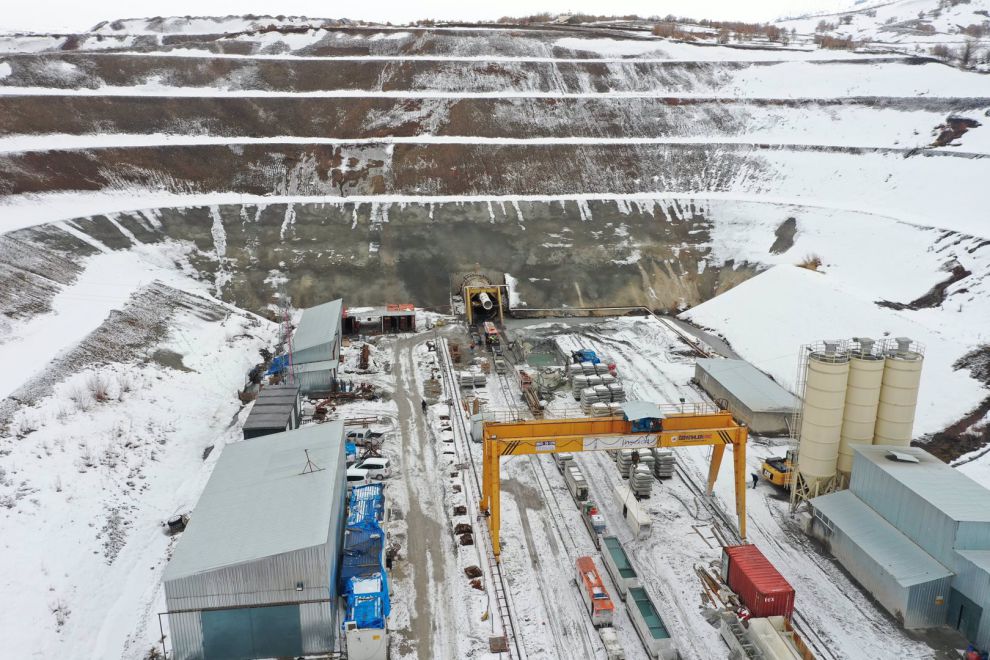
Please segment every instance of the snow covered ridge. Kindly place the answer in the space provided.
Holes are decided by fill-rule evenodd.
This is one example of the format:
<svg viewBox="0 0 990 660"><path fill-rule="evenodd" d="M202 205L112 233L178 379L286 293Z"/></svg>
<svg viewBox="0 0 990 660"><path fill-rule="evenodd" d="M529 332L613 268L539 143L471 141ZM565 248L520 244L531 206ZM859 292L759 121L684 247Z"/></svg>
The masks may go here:
<svg viewBox="0 0 990 660"><path fill-rule="evenodd" d="M98 96L299 98L580 98L621 99L625 98L810 99L873 97L931 97L990 98L990 82L983 76L932 63L889 60L842 62L785 61L750 65L712 62L654 62L641 65L618 62L590 65L585 62L467 62L460 65L443 62L418 62L398 67L376 62L343 62L338 68L324 63L305 62L221 60L211 77L196 62L161 58L131 58L124 64L134 73L122 73L111 60L36 59L19 57L1 61L11 69L0 81L0 95L43 96L55 95Z"/></svg>
<svg viewBox="0 0 990 660"><path fill-rule="evenodd" d="M426 98L491 98L542 95L565 98L761 98L766 99L943 96L964 98L985 96L988 88L976 77L930 61L901 58L801 61L707 61L651 60L633 63L614 60L468 60L430 59L402 61L346 59L342 61L226 58L206 63L201 59L133 56L56 55L43 57L19 55L0 60L5 66L0 91L12 95L179 96L250 96L280 98L348 98L355 96Z"/></svg>
<svg viewBox="0 0 990 660"><path fill-rule="evenodd" d="M214 34L249 32L264 29L271 26L282 27L345 26L353 23L345 19L313 18L302 16L290 16L254 15L234 16L221 16L138 18L121 19L102 22L92 27L89 32L103 34Z"/></svg>
<svg viewBox="0 0 990 660"><path fill-rule="evenodd" d="M789 197L759 193L702 191L684 192L598 193L508 195L487 194L483 195L352 195L345 197L334 195L257 195L230 192L198 193L180 193L149 189L110 190L99 192L70 192L0 197L2 220L1 233L52 222L112 213L164 208L185 208L244 204L267 205L271 204L370 205L384 208L394 206L400 209L407 205L473 204L478 203L507 204L522 202L556 203L598 201L611 202L621 206L631 204L651 204L665 200L702 200L743 202L791 207L855 212L923 228L934 227L973 236L983 236L987 233L982 217L960 210L958 215L951 213L921 214L911 200L907 200L902 213L887 212L880 201L872 208L857 199L858 190L853 189L845 203L835 200L828 202L798 195ZM960 209L965 209L967 200L963 200Z"/></svg>
<svg viewBox="0 0 990 660"><path fill-rule="evenodd" d="M982 70L990 69L990 5L984 0L894 0L894 1L866 3L835 12L782 20L775 24L784 29L812 35L819 40L831 40L835 43L848 42L860 47L915 54L932 55L955 65Z"/></svg>
<svg viewBox="0 0 990 660"><path fill-rule="evenodd" d="M958 182L983 179L990 167L990 159L924 156L905 158L903 153L794 149L758 149L736 145L540 145L536 146L478 145L310 146L202 146L195 149L125 149L112 152L114 168L94 169L105 153L67 151L41 167L33 156L6 155L8 189L39 189L37 175L58 176L58 187L66 196L11 195L5 199L5 229L83 215L82 207L61 207L58 201L79 199L99 213L105 201L131 209L159 205L142 201L144 192L165 205L196 203L236 203L242 200L305 201L338 205L353 202L384 204L503 200L715 198L863 211L925 227L935 226L976 236L988 233L972 187L950 196L931 195L932 186L958 187ZM485 163L514 162L513 168L485 168ZM457 176L433 176L432 171L447 172L457 162ZM278 153L285 167L272 167ZM101 188L102 193L70 193ZM202 168L206 158L212 167Z"/></svg>

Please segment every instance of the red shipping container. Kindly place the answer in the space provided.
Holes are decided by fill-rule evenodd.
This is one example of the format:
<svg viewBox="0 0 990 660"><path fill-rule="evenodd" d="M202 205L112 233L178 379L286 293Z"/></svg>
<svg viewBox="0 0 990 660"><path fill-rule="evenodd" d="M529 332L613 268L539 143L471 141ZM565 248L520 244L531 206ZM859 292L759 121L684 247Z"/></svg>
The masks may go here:
<svg viewBox="0 0 990 660"><path fill-rule="evenodd" d="M794 607L795 592L793 588L765 557L755 544L723 547L722 568L722 578L733 591L737 593L753 617L782 616L790 620Z"/></svg>

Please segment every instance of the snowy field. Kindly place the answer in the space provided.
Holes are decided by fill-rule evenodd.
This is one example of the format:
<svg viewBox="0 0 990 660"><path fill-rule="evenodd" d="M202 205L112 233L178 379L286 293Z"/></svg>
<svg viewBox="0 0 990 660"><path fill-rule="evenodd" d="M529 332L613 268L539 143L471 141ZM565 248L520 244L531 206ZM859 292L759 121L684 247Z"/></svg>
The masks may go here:
<svg viewBox="0 0 990 660"><path fill-rule="evenodd" d="M0 35L0 109L23 103L92 102L98 128L0 133L0 158L9 164L0 189L0 303L45 278L49 298L0 319L0 592L16 595L17 605L0 618L1 657L142 659L159 636L157 613L165 609L160 579L174 540L162 532L161 521L194 506L224 445L238 439L247 408L236 395L249 368L272 346L278 328L229 302L231 267L223 221L286 203L283 222L257 251L303 240L294 228L295 204L368 207L378 231L404 232L403 219L435 208L481 203L493 222L518 228L505 242L528 239L527 202L560 209L560 230L540 242L558 241L557 263L580 266L582 256L569 253L568 231L621 238L615 265L666 272L674 282L704 274L704 267L751 269L754 277L722 284L706 302L669 310L727 340L734 351L792 388L802 343L851 336L909 336L927 346L915 435L931 434L957 422L987 398L987 387L956 361L990 342L990 230L982 184L990 177L990 78L929 61L908 64L900 55L815 49L807 38L786 49L690 44L617 33L493 28L351 28L290 16L288 34L266 29L272 20L207 18L134 19L100 25L91 34ZM424 381L445 369L428 345L432 332L376 343L376 373L355 375L355 347L347 349L344 373L374 382L388 399L346 408L344 415L380 417L400 472L387 491L396 512L389 531L402 547L394 578L392 658L486 658L489 638L504 625L490 591L495 581L482 529L474 545L459 545L454 525L476 525L480 452L457 423L450 435L439 418L441 405L420 413ZM503 462L503 568L520 657L546 659L604 657L581 603L571 570L576 556L595 552L558 471L547 456ZM720 556L710 516L681 477L654 486L652 537L635 541L620 518L610 490L621 480L604 453L578 457L610 526L628 548L685 659L723 657L728 653L714 628L702 616L695 565ZM810 546L788 514L787 504L767 484L749 492L750 537L797 588L798 610L838 658L938 658L937 651L907 636L828 559ZM692 361L666 326L639 318L570 325L553 331L564 349L589 346L613 358L636 397L661 402L704 400L690 384ZM77 83L86 54L125 68L137 56L158 66L437 66L392 87L386 75L351 89L268 89L255 70L202 86L137 75L135 84ZM952 22L978 22L976 1L933 15L934 0L904 0L857 11L847 30L876 44L908 52L959 37ZM229 188L216 189L157 168L157 153L209 147L241 154L251 146L333 147L332 163L272 159L261 169L230 173ZM338 99L365 114L360 136L314 124L313 136L229 129L229 120L257 105L267 124L288 119L307 100ZM103 130L103 103L127 102L150 110L205 100L209 112L189 120L163 110L154 129ZM638 238L628 231L628 214L651 214L670 228L668 261L640 260ZM160 209L204 211L206 229L162 239ZM17 242L68 259L79 269L60 279L26 259L19 265ZM677 122L636 111L634 106L611 113L608 127L591 107L670 98ZM519 407L516 386L493 379L479 396L494 411ZM473 100L507 101L486 127L465 122L459 103ZM352 195L339 182L356 175L354 164L380 158L379 178ZM990 487L990 456L985 447L959 459L960 469ZM708 469L705 448L681 449L676 458L697 482ZM949 116L977 123L947 146L930 147ZM618 614L617 631L630 659L646 658L629 618ZM899 23L923 12L937 34L930 40L894 30ZM716 501L733 512L731 461L726 458L716 487ZM748 468L781 451L777 443L755 437L748 450ZM291 256L293 267L335 248L326 235ZM705 251L697 273L681 273L680 251ZM284 186L243 194L237 185L284 176ZM662 149L703 146L710 149L694 160L666 157ZM101 154L150 150L139 164L106 161ZM50 82L17 83L49 57ZM84 150L88 168L66 174L56 166ZM826 16L784 23L808 37ZM699 217L705 237L694 242L676 232ZM440 249L438 282L459 265ZM487 592L471 587L464 570L481 568ZM265 287L284 279L285 263L265 274ZM697 110L691 99L720 99L714 110ZM460 186L461 194L434 194L440 183ZM429 160L457 149L466 161ZM117 214L133 214L151 239ZM374 104L394 98L398 109L380 110ZM423 148L403 162L395 150ZM565 79L566 66L593 66ZM816 255L817 270L797 266ZM221 117L222 103L243 103Z"/></svg>

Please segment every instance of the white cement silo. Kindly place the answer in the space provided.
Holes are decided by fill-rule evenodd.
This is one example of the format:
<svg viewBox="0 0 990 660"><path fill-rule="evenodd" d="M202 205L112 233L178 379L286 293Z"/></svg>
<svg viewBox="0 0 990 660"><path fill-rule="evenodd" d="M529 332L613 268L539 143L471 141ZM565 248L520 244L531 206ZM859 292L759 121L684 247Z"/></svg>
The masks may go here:
<svg viewBox="0 0 990 660"><path fill-rule="evenodd" d="M884 445L909 446L913 436L913 428L922 368L924 359L924 350L921 345L907 338L903 337L888 341L885 347L885 362L876 423L872 444Z"/></svg>
<svg viewBox="0 0 990 660"><path fill-rule="evenodd" d="M800 433L798 470L809 490L814 491L822 484L832 479L836 473L849 369L849 356L840 342L826 342L821 346L815 346L807 356L806 375Z"/></svg>
<svg viewBox="0 0 990 660"><path fill-rule="evenodd" d="M879 403L885 364L882 347L871 339L865 338L854 338L849 351L849 368L840 439L837 468L847 481L852 469L853 457L852 445L872 444Z"/></svg>

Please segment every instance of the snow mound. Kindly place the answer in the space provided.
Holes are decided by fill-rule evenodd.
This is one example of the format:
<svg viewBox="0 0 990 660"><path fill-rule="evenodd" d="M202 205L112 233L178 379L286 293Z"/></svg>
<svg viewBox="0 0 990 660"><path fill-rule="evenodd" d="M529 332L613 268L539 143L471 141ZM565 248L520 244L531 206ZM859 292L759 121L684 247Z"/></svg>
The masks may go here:
<svg viewBox="0 0 990 660"><path fill-rule="evenodd" d="M777 266L682 314L682 318L717 331L726 338L740 355L768 373L786 387L794 390L801 345L825 339L859 336L907 336L927 346L915 428L915 436L940 430L975 407L983 398L982 386L965 372L953 370L953 363L966 352L967 342L951 333L952 316L947 313L934 322L930 317L923 323L910 313L882 307L863 297L869 292L846 284L829 275L790 265Z"/></svg>

